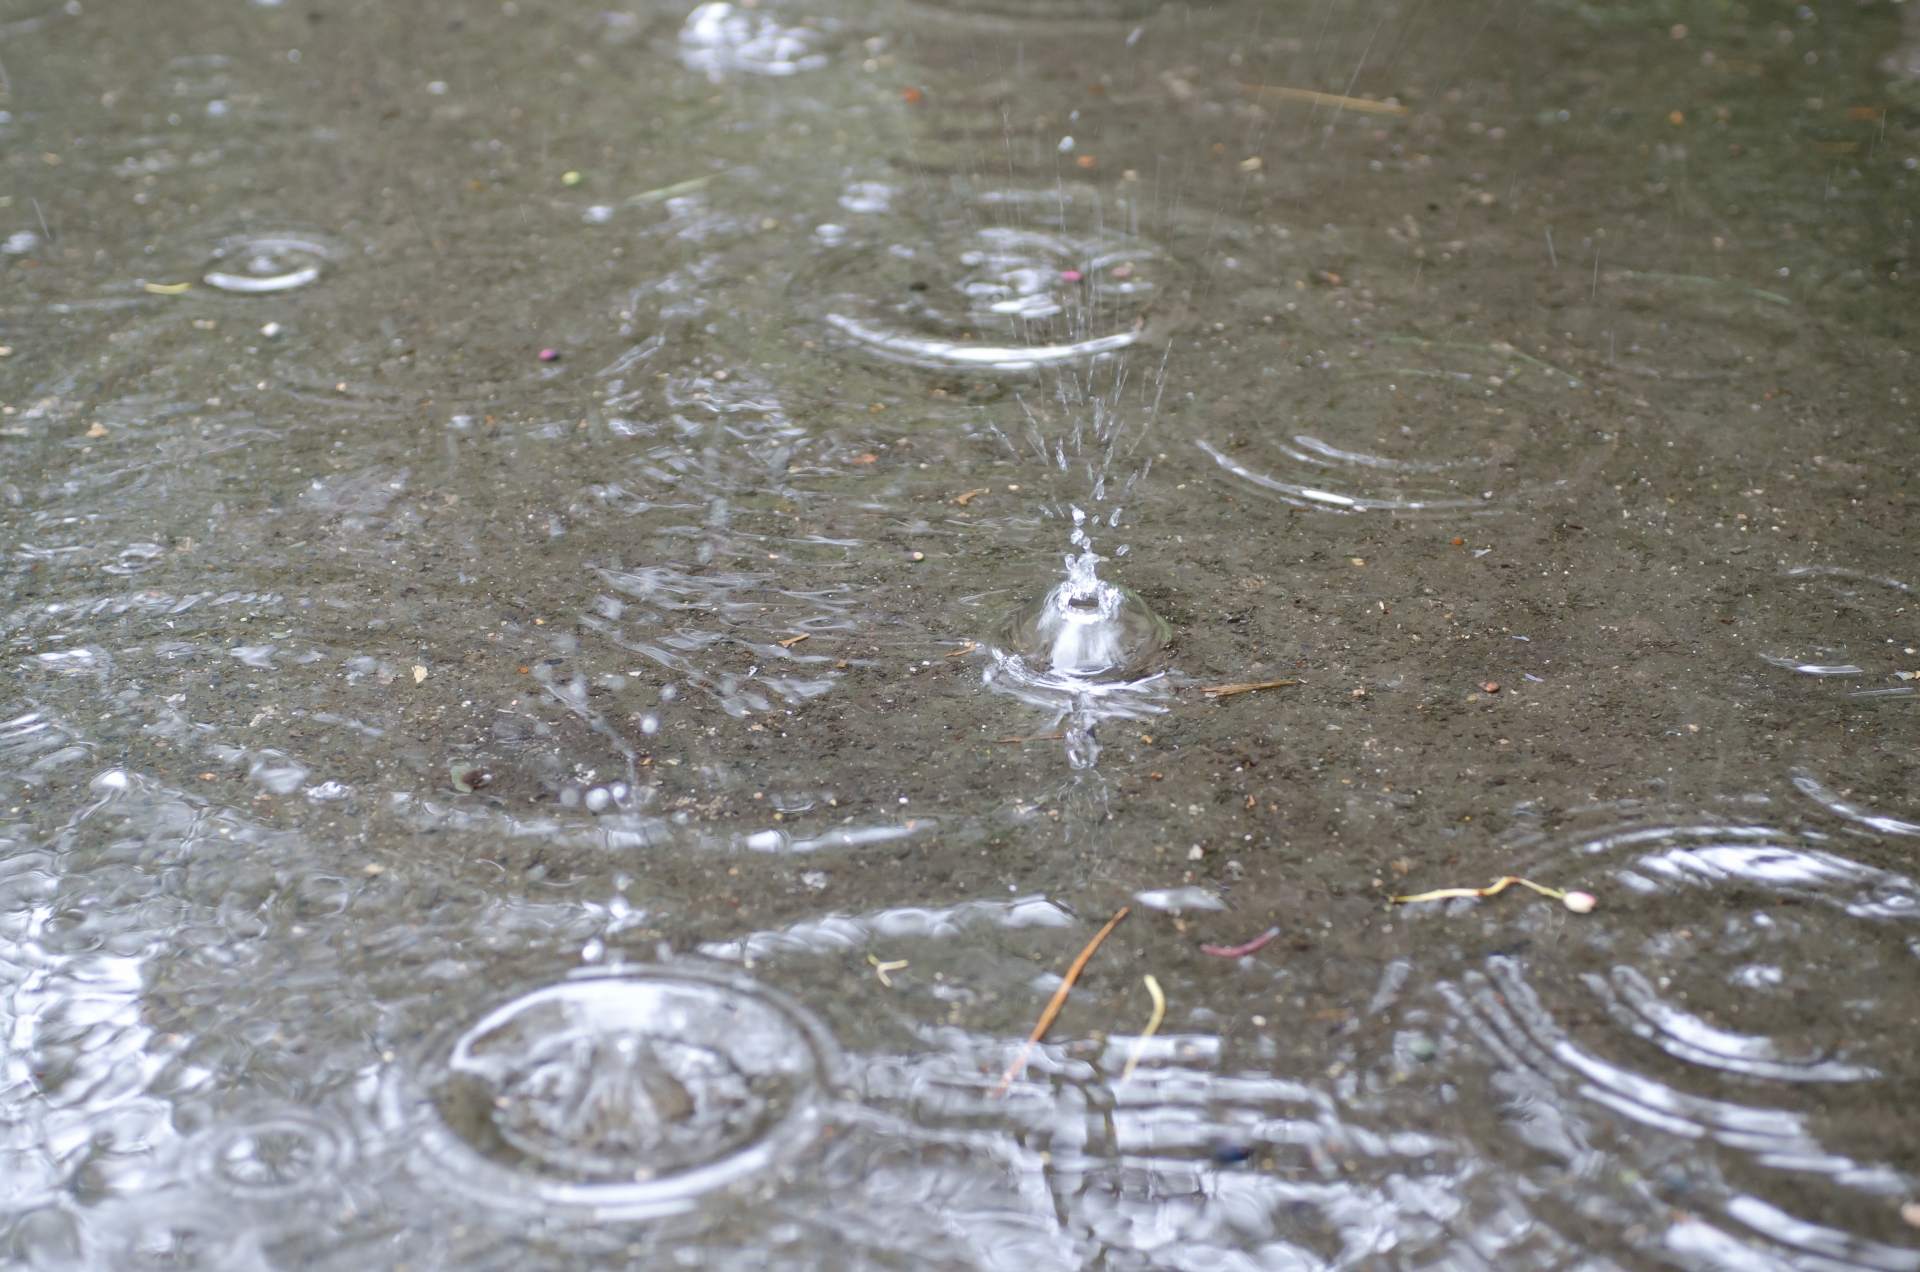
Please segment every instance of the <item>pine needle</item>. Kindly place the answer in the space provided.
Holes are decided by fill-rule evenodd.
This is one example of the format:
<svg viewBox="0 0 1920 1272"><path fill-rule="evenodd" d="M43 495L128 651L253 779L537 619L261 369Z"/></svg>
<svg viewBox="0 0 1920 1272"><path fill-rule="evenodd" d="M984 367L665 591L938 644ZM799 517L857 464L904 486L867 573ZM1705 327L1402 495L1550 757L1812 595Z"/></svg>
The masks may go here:
<svg viewBox="0 0 1920 1272"><path fill-rule="evenodd" d="M1143 1031L1135 1040L1128 1060L1119 1080L1123 1083L1131 1080L1147 1042L1157 1031L1164 1018L1166 1003L1165 997L1155 977L1149 974L1144 977L1144 983L1154 1004L1148 1021Z"/></svg>
<svg viewBox="0 0 1920 1272"><path fill-rule="evenodd" d="M994 1093L995 1098L1003 1097L1025 1065L1032 1048L1040 1041L1057 1016L1078 977L1093 954L1111 931L1129 913L1130 907L1122 906L1081 952L1071 965L1046 1007L1025 1045L1005 1071Z"/></svg>
<svg viewBox="0 0 1920 1272"><path fill-rule="evenodd" d="M1297 685L1301 681L1283 679L1266 682L1233 684L1203 688L1201 693L1217 698L1267 689Z"/></svg>

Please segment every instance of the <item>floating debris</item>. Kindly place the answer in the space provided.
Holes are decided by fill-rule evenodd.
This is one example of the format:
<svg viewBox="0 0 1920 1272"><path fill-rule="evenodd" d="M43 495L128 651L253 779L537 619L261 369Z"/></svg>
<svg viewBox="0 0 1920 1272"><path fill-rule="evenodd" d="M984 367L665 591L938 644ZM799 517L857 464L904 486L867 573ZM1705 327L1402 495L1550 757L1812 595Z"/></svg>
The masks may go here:
<svg viewBox="0 0 1920 1272"><path fill-rule="evenodd" d="M1149 973L1143 977L1143 982L1151 998L1153 1005L1148 1021L1142 1032L1134 1041L1129 1057L1119 1080L1123 1083L1131 1080L1141 1057L1147 1041L1155 1035L1164 1018L1166 1003L1164 994L1156 978Z"/></svg>
<svg viewBox="0 0 1920 1272"><path fill-rule="evenodd" d="M714 173L639 193L625 201L628 206L651 204L698 191L723 173Z"/></svg>
<svg viewBox="0 0 1920 1272"><path fill-rule="evenodd" d="M492 784L493 776L483 765L467 762L456 762L449 767L450 784L461 793L473 793Z"/></svg>
<svg viewBox="0 0 1920 1272"><path fill-rule="evenodd" d="M1664 283L1692 285L1726 289L1783 306L1791 306L1793 301L1787 296L1742 284L1701 276L1645 271L1622 270L1617 272L1618 277L1640 278Z"/></svg>
<svg viewBox="0 0 1920 1272"><path fill-rule="evenodd" d="M874 967L877 978L884 987L893 988L893 983L888 974L893 971L901 970L911 965L909 960L881 961L876 956L869 954L866 960Z"/></svg>
<svg viewBox="0 0 1920 1272"><path fill-rule="evenodd" d="M1023 1069L1033 1046L1039 1042L1058 1014L1074 984L1092 955L1108 935L1129 912L1131 908L1123 905L1099 931L1073 962L1041 1015L1040 1019L1023 1047L1006 1069L994 1093L996 1098L1004 1096L1014 1080Z"/></svg>
<svg viewBox="0 0 1920 1272"><path fill-rule="evenodd" d="M1592 894L1582 891L1565 891L1539 884L1517 876L1505 876L1486 888L1446 888L1419 894L1391 897L1393 904L1406 904L1445 899L1490 897L1504 891L1509 885L1518 884L1549 898L1559 900L1572 912L1585 914L1596 908L1597 900Z"/></svg>
<svg viewBox="0 0 1920 1272"><path fill-rule="evenodd" d="M1252 692L1267 689L1292 686L1304 683L1298 680L1284 679L1265 682L1232 684L1202 688L1202 693L1217 698Z"/></svg>
<svg viewBox="0 0 1920 1272"><path fill-rule="evenodd" d="M1276 925L1248 942L1234 946L1224 946L1205 944L1199 946L1202 952L1209 955L1227 958L1240 958L1255 953L1280 935L1281 929Z"/></svg>
<svg viewBox="0 0 1920 1272"><path fill-rule="evenodd" d="M1254 97L1301 101L1316 105L1332 106L1336 108L1403 117L1411 114L1410 108L1397 102L1358 98L1306 89L1267 85L1243 85L1242 92Z"/></svg>

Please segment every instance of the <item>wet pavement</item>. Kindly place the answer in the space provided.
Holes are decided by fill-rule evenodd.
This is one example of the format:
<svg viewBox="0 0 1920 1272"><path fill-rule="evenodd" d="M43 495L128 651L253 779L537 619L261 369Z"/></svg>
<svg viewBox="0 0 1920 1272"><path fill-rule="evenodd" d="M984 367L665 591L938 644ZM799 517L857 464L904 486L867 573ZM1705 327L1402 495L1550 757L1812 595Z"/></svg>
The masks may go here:
<svg viewBox="0 0 1920 1272"><path fill-rule="evenodd" d="M0 1259L27 1268L1457 1268L1920 1269L1920 1135L1904 1049L1920 1016L1912 357L1911 246L1920 139L1912 15L1892 4L1157 5L1118 0L562 6L8 0L0 5L0 473L6 697L0 708ZM1390 899L1513 875L1598 898L1586 915L1530 891L1397 905ZM1123 906L1038 1046L1022 1047L1078 955Z"/></svg>

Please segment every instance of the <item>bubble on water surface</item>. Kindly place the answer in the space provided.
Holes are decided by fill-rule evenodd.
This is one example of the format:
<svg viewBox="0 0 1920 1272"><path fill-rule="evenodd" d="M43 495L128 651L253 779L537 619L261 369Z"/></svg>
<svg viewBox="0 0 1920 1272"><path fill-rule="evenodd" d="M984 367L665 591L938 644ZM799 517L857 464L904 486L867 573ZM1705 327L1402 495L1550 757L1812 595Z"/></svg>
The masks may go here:
<svg viewBox="0 0 1920 1272"><path fill-rule="evenodd" d="M1176 269L1159 248L1105 226L1091 206L1099 200L1050 191L1007 190L967 195L921 207L883 241L854 241L854 228L835 226L831 237L820 231L824 246L847 245L796 278L793 288L799 306L838 335L846 347L888 360L934 368L1022 372L1112 353L1146 339L1149 311L1166 297ZM876 200L856 186L840 199L843 207L873 208ZM900 213L892 195L886 207Z"/></svg>
<svg viewBox="0 0 1920 1272"><path fill-rule="evenodd" d="M318 280L326 262L339 258L337 248L315 236L291 233L263 233L238 236L222 241L211 254L216 266L203 276L209 286L228 292L254 294L294 290Z"/></svg>
<svg viewBox="0 0 1920 1272"><path fill-rule="evenodd" d="M782 77L824 67L829 59L817 50L821 32L807 27L783 27L772 15L756 15L728 3L707 3L690 12L679 36L681 60L689 70L704 71L712 82L720 82L729 70L767 76Z"/></svg>
<svg viewBox="0 0 1920 1272"><path fill-rule="evenodd" d="M804 1009L742 977L651 967L584 975L516 998L479 1019L421 1074L435 1121L420 1138L427 1168L490 1202L585 1209L607 1217L685 1210L701 1194L744 1179L790 1157L812 1141L821 1127L823 1089L837 1063L833 1039Z"/></svg>
<svg viewBox="0 0 1920 1272"><path fill-rule="evenodd" d="M1315 485L1284 481L1252 468L1228 456L1208 441L1198 438L1194 444L1227 472L1254 486L1282 495L1297 506L1349 513L1371 511L1405 513L1458 510L1484 507L1487 499L1462 498L1456 495L1431 498L1413 498L1368 492L1349 494Z"/></svg>

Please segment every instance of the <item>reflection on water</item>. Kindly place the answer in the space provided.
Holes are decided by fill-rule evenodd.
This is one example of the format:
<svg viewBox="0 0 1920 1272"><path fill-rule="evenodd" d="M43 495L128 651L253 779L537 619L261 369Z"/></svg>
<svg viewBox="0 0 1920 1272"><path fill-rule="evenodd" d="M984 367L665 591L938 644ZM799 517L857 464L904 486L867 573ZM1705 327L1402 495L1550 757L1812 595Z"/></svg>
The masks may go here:
<svg viewBox="0 0 1920 1272"><path fill-rule="evenodd" d="M3 11L0 372L0 1262L30 1268L1382 1268L1920 1269L1912 1148L1916 630L1909 553L1911 194L1920 157L1895 8L1189 6L1115 0L653 3L567 14L525 1L453 10L182 1L164 10L52 3ZM1389 908L1386 898L1519 874L1600 898L1589 915L1521 894ZM1073 960L1122 904L1130 911L1081 968Z"/></svg>

